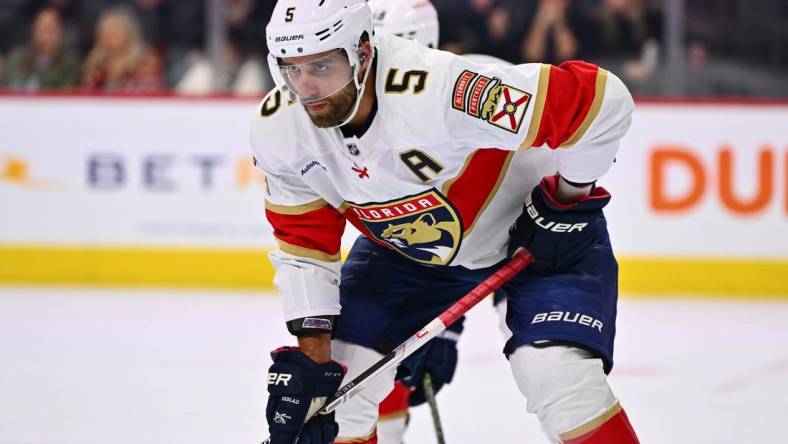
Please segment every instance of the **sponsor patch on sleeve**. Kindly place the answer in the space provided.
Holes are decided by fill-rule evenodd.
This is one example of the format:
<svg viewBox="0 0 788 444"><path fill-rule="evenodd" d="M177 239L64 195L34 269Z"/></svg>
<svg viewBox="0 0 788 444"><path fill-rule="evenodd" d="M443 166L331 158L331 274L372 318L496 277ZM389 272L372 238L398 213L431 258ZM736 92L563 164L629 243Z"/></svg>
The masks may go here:
<svg viewBox="0 0 788 444"><path fill-rule="evenodd" d="M491 78L469 71L465 69L456 80L452 97L452 107L469 115L478 118L498 127L513 133L518 133L532 97L531 94L503 83L497 78Z"/></svg>
<svg viewBox="0 0 788 444"><path fill-rule="evenodd" d="M480 117L481 104L483 95L488 85L492 82L491 78L479 75L470 91L469 95L467 111L468 114L475 117Z"/></svg>
<svg viewBox="0 0 788 444"><path fill-rule="evenodd" d="M453 98L452 105L454 109L461 111L465 110L466 97L470 83L477 74L467 70L464 70L456 80L453 92Z"/></svg>

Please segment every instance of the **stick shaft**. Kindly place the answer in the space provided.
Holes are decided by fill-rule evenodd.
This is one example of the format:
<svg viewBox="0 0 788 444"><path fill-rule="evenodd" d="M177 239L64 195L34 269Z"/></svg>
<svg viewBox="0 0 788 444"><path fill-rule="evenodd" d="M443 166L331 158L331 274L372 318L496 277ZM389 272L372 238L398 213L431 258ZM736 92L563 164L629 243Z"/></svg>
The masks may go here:
<svg viewBox="0 0 788 444"><path fill-rule="evenodd" d="M429 373L425 373L423 384L426 399L429 405L438 444L444 444L446 443L438 408L431 377Z"/></svg>
<svg viewBox="0 0 788 444"><path fill-rule="evenodd" d="M431 339L439 334L470 310L474 306L513 277L532 262L533 257L526 249L519 249L508 262L420 330L374 364L342 387L331 397L327 401L319 413L328 413L332 411L370 383L375 377L396 366L414 352L424 345Z"/></svg>

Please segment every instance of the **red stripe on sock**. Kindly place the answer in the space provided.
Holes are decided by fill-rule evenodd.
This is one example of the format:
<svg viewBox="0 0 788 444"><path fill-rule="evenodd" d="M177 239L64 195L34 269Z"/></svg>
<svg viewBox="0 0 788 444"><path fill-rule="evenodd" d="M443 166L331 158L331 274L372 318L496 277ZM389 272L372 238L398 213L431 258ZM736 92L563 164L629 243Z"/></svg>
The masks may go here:
<svg viewBox="0 0 788 444"><path fill-rule="evenodd" d="M588 432L578 437L563 441L563 444L638 444L640 443L632 427L624 410L623 409L595 429Z"/></svg>

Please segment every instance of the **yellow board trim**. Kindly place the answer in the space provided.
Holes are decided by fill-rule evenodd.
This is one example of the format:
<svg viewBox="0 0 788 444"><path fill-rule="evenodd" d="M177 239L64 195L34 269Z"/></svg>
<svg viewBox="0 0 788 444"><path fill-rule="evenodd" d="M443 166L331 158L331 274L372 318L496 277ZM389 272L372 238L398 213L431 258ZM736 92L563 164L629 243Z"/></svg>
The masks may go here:
<svg viewBox="0 0 788 444"><path fill-rule="evenodd" d="M757 295L761 298L773 298L788 299L788 259L746 259L742 258L730 259L696 257L682 258L661 258L628 256L619 260L620 267L619 282L621 293L626 295L693 296L723 296L729 298L750 298Z"/></svg>
<svg viewBox="0 0 788 444"><path fill-rule="evenodd" d="M230 250L222 249L160 248L153 247L139 248L123 247L4 245L0 247L0 284L88 285L134 287L201 288L235 289L239 290L273 288L272 281L274 269L267 256L269 249Z"/></svg>
<svg viewBox="0 0 788 444"><path fill-rule="evenodd" d="M542 64L540 68L540 72L536 96L536 101L533 114L530 122L528 132L526 137L519 148L530 148L533 144L538 134L548 93L551 65L547 64Z"/></svg>
<svg viewBox="0 0 788 444"><path fill-rule="evenodd" d="M314 201L299 205L282 205L274 204L266 200L265 205L266 209L279 214L288 215L301 215L324 207L329 204L321 198Z"/></svg>
<svg viewBox="0 0 788 444"><path fill-rule="evenodd" d="M560 146L566 148L573 146L581 139L588 129L599 113L604 100L608 73L606 70L599 68L597 74L595 85L595 95L591 106L584 120L571 137Z"/></svg>
<svg viewBox="0 0 788 444"><path fill-rule="evenodd" d="M185 288L252 289L269 291L274 288L272 283L274 270L267 257L270 248L246 249L176 248L101 246L0 245L0 284L82 285ZM620 291L623 296L672 297L696 297L752 299L788 299L788 258L770 260L741 258L729 259L695 257L685 258L662 258L630 256L619 258L620 269L619 280Z"/></svg>

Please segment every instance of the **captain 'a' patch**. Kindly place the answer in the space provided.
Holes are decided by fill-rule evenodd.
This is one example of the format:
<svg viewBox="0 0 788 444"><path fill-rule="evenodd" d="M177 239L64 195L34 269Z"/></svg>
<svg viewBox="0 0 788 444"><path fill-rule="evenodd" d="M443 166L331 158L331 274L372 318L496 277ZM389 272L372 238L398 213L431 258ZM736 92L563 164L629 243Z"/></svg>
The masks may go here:
<svg viewBox="0 0 788 444"><path fill-rule="evenodd" d="M389 202L359 205L348 202L349 208L366 230L368 235L412 260L422 263L434 265L448 265L457 253L462 239L462 224L456 211L443 195L434 189L426 192Z"/></svg>

